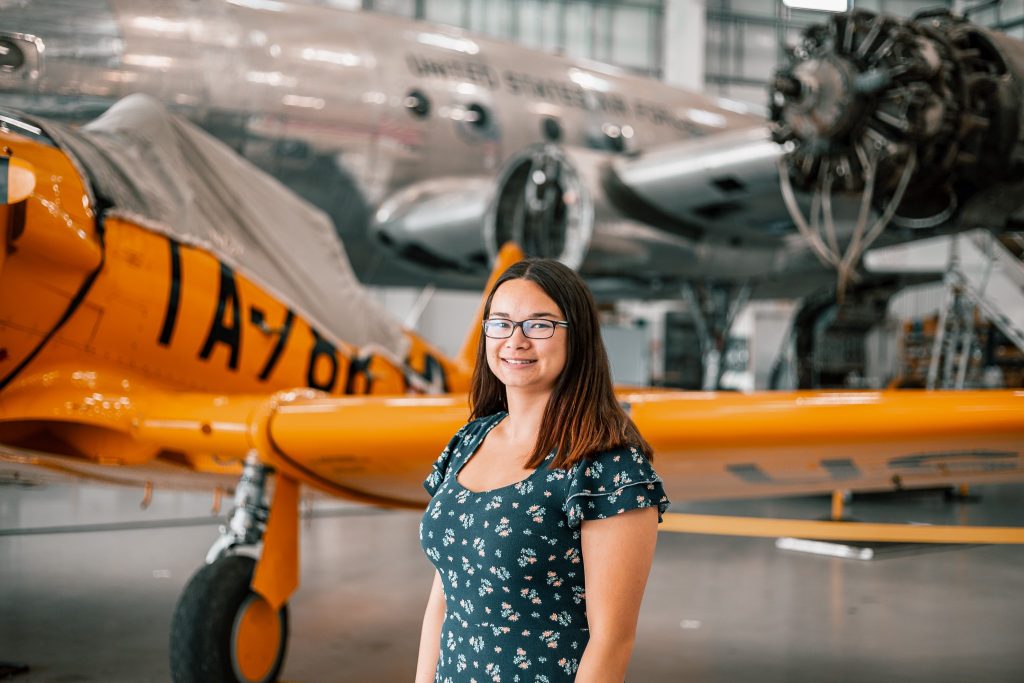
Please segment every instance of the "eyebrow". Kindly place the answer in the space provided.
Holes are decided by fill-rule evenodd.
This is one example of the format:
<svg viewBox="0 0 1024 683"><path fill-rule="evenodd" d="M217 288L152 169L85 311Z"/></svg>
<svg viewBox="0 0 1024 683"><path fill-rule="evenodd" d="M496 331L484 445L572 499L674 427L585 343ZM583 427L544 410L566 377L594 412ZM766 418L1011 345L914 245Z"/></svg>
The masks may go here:
<svg viewBox="0 0 1024 683"><path fill-rule="evenodd" d="M553 318L560 318L557 314L546 312L536 312L529 315L526 319L532 319L548 317ZM491 311L489 317L511 318L509 314L501 312L495 312Z"/></svg>

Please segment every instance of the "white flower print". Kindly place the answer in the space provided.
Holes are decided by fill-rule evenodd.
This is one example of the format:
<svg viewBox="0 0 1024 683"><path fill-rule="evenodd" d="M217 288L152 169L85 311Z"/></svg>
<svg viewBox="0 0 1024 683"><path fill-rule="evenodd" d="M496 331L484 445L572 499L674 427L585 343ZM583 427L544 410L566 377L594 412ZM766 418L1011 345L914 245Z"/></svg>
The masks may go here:
<svg viewBox="0 0 1024 683"><path fill-rule="evenodd" d="M533 588L522 588L521 591L521 596L529 600L533 604L541 604L542 601L537 590Z"/></svg>
<svg viewBox="0 0 1024 683"><path fill-rule="evenodd" d="M501 537L507 537L511 532L511 528L509 520L507 517L502 517L499 522L494 531Z"/></svg>
<svg viewBox="0 0 1024 683"><path fill-rule="evenodd" d="M527 509L527 513L532 519L533 523L543 523L546 511L546 507L538 504L533 504Z"/></svg>
<svg viewBox="0 0 1024 683"><path fill-rule="evenodd" d="M525 567L536 562L536 553L534 549L530 548L523 548L520 553L518 563L520 567Z"/></svg>
<svg viewBox="0 0 1024 683"><path fill-rule="evenodd" d="M532 482L528 479L515 484L514 489L521 495L527 495L533 491L533 486Z"/></svg>

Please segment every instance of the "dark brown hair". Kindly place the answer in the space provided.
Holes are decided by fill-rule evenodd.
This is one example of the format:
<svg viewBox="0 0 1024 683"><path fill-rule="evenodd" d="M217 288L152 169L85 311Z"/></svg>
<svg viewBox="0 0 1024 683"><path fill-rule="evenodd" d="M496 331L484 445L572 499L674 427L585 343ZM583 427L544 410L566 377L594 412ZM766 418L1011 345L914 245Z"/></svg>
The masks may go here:
<svg viewBox="0 0 1024 683"><path fill-rule="evenodd" d="M484 320L488 318L494 293L503 283L520 278L535 283L557 304L568 322L566 364L556 381L544 413L535 448L527 463L526 468L538 468L549 452L557 451L550 468L568 468L586 458L617 447L633 446L653 460L652 449L615 398L607 356L601 335L596 304L586 284L573 270L553 259L526 259L513 264L498 279L488 294L484 309ZM473 420L507 409L505 387L490 370L486 356L486 338L481 334L469 397Z"/></svg>

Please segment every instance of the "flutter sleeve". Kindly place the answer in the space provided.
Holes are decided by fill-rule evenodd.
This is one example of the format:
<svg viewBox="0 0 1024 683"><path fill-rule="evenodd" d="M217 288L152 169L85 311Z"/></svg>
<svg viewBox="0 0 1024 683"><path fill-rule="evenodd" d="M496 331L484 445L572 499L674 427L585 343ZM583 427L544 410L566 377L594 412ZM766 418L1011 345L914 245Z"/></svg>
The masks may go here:
<svg viewBox="0 0 1024 683"><path fill-rule="evenodd" d="M606 452L578 464L571 474L564 510L570 527L577 528L585 520L604 519L630 510L657 506L659 523L670 502L665 494L662 482L649 461L642 453L630 446Z"/></svg>
<svg viewBox="0 0 1024 683"><path fill-rule="evenodd" d="M429 474L422 484L432 498L444 480L453 457L465 440L471 423L460 428L448 443L433 464Z"/></svg>

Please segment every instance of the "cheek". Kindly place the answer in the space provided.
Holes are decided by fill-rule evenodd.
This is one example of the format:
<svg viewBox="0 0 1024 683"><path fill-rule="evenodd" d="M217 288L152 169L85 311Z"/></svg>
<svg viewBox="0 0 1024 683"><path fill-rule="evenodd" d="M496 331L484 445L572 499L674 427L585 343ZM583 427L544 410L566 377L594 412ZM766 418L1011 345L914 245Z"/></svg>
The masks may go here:
<svg viewBox="0 0 1024 683"><path fill-rule="evenodd" d="M498 340L492 340L488 338L485 344L485 355L488 366L492 372L497 372L497 368L499 363L498 358L498 354L501 345Z"/></svg>
<svg viewBox="0 0 1024 683"><path fill-rule="evenodd" d="M566 344L563 340L561 344L551 349L550 358L553 371L557 374L560 374L565 367L567 362L567 351Z"/></svg>

